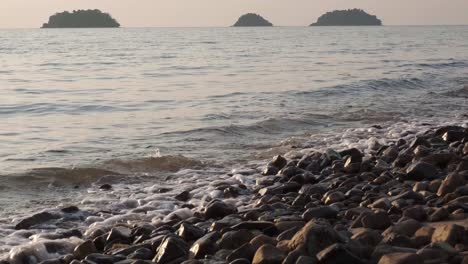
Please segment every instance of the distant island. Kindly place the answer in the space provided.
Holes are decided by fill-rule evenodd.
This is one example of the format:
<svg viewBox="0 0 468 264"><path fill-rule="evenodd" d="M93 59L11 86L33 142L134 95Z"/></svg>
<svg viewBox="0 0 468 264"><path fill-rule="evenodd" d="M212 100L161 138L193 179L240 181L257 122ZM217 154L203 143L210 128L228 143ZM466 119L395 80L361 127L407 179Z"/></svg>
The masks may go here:
<svg viewBox="0 0 468 264"><path fill-rule="evenodd" d="M120 27L120 24L109 14L96 9L94 10L76 10L72 12L65 11L61 13L56 13L50 17L48 23L43 24L42 28L115 28Z"/></svg>
<svg viewBox="0 0 468 264"><path fill-rule="evenodd" d="M270 27L274 25L259 15L257 14L251 13L247 13L249 14L242 15L238 20L233 26L236 27Z"/></svg>
<svg viewBox="0 0 468 264"><path fill-rule="evenodd" d="M317 22L310 25L311 26L382 26L382 21L375 16L367 13L363 10L359 9L350 9L348 10L337 10L332 12L328 12L325 14L318 18Z"/></svg>

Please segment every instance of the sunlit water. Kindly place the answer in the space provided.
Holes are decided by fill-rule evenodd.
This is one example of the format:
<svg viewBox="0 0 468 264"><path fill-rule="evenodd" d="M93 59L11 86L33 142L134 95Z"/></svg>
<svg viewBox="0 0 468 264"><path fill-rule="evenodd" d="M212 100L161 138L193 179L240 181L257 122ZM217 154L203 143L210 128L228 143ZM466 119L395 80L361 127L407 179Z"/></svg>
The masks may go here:
<svg viewBox="0 0 468 264"><path fill-rule="evenodd" d="M196 167L202 163L210 167L229 169L250 160L266 159L269 148L292 136L312 139L320 133L399 122L419 124L429 119L435 124L456 120L467 121L468 99L455 92L468 83L468 26L450 27L397 27L227 28L5 30L0 30L0 175L0 209L10 213L13 208L36 208L38 204L53 204L76 194L68 188L97 179L106 172L83 169L91 167L131 175L142 173L157 181L161 171L176 172L179 168Z"/></svg>

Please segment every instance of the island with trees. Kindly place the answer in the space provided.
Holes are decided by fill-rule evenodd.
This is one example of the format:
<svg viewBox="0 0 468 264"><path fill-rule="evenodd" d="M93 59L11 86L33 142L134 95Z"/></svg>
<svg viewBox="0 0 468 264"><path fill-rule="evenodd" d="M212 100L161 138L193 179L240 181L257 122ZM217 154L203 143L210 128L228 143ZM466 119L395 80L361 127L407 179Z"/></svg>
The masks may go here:
<svg viewBox="0 0 468 264"><path fill-rule="evenodd" d="M327 13L319 17L316 23L311 24L310 26L381 26L383 22L374 15L371 15L361 9L350 9L348 10L336 10L331 12L327 12Z"/></svg>
<svg viewBox="0 0 468 264"><path fill-rule="evenodd" d="M60 13L57 13L51 16L50 17L48 23L43 24L42 28L117 28L121 25L109 14L96 9L94 10L76 10L72 12L65 11Z"/></svg>
<svg viewBox="0 0 468 264"><path fill-rule="evenodd" d="M238 20L233 26L236 27L270 27L274 25L261 16L257 14L251 13L247 13L249 14L242 15Z"/></svg>

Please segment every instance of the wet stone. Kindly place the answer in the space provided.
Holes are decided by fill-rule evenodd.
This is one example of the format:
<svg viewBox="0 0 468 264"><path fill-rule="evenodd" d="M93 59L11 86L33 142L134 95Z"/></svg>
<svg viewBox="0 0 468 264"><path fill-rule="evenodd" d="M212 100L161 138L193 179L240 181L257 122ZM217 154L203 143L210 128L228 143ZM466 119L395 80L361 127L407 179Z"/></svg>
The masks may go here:
<svg viewBox="0 0 468 264"><path fill-rule="evenodd" d="M196 240L200 238L205 234L204 230L198 227L191 225L187 223L182 223L177 231L177 235L184 239L186 241L192 241Z"/></svg>
<svg viewBox="0 0 468 264"><path fill-rule="evenodd" d="M177 200L185 202L189 200L190 198L190 192L188 191L184 191L179 194L175 196L175 200L176 198Z"/></svg>
<svg viewBox="0 0 468 264"><path fill-rule="evenodd" d="M286 256L282 251L271 245L267 244L262 246L256 251L256 252L253 259L252 264L281 264L283 260Z"/></svg>
<svg viewBox="0 0 468 264"><path fill-rule="evenodd" d="M339 210L332 206L322 206L320 207L307 209L302 216L304 220L309 221L315 218L325 218L327 219L332 218L336 218L338 214Z"/></svg>
<svg viewBox="0 0 468 264"><path fill-rule="evenodd" d="M244 244L249 242L254 236L252 233L247 230L243 229L235 231L230 231L223 234L221 238L218 242L218 246L222 249L230 249L232 250L237 248Z"/></svg>
<svg viewBox="0 0 468 264"><path fill-rule="evenodd" d="M411 165L406 171L406 178L404 179L418 181L426 180L430 180L434 179L437 175L437 168L432 165L428 163L422 162L418 162L416 163Z"/></svg>
<svg viewBox="0 0 468 264"><path fill-rule="evenodd" d="M230 262L231 262L237 259L245 259L249 260L249 263L252 260L255 254L256 250L256 248L249 243L246 243L233 251L232 253L227 256L226 260Z"/></svg>
<svg viewBox="0 0 468 264"><path fill-rule="evenodd" d="M341 238L337 232L330 226L326 224L318 223L312 220L304 226L301 230L296 233L289 243L290 250L299 249L305 250L309 255L315 255L320 251L333 244L341 242Z"/></svg>
<svg viewBox="0 0 468 264"><path fill-rule="evenodd" d="M93 242L89 240L87 240L79 245L75 248L73 254L75 258L80 259L80 260L93 253L97 253L97 250Z"/></svg>
<svg viewBox="0 0 468 264"><path fill-rule="evenodd" d="M317 257L320 264L365 264L360 259L348 250L346 248L343 244L334 244L317 253Z"/></svg>
<svg viewBox="0 0 468 264"><path fill-rule="evenodd" d="M221 239L221 234L216 231L207 234L202 237L196 241L194 243L190 249L190 257L198 259L202 258L206 255L211 255L215 253L218 249L218 247L216 242L220 237Z"/></svg>
<svg viewBox="0 0 468 264"><path fill-rule="evenodd" d="M57 218L59 217L55 215L48 212L42 212L33 215L29 217L22 219L19 223L15 225L15 229L17 230L24 229L28 229L33 226L45 223L46 222Z"/></svg>
<svg viewBox="0 0 468 264"><path fill-rule="evenodd" d="M207 205L205 211L205 216L208 218L221 218L231 214L233 214L237 212L237 208L231 205L229 205L221 201L215 200L214 200Z"/></svg>
<svg viewBox="0 0 468 264"><path fill-rule="evenodd" d="M393 253L382 256L382 257L378 263L379 264L424 264L424 262L422 258L418 255L413 253L409 253L400 252L396 253Z"/></svg>
<svg viewBox="0 0 468 264"><path fill-rule="evenodd" d="M181 239L176 237L170 236L166 236L156 251L157 253L153 260L153 262L162 264L177 260L183 260L187 258L189 249L187 244Z"/></svg>
<svg viewBox="0 0 468 264"><path fill-rule="evenodd" d="M436 228L432 236L432 242L445 242L453 246L462 241L465 230L462 226L454 224L447 224L445 225L441 225Z"/></svg>

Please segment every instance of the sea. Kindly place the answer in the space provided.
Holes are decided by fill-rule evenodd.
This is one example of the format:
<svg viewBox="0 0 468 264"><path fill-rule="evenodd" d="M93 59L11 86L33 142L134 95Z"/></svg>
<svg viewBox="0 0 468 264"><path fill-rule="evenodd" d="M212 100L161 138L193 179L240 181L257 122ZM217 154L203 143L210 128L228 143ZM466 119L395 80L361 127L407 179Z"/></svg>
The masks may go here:
<svg viewBox="0 0 468 264"><path fill-rule="evenodd" d="M315 149L358 147L365 150L422 131L427 127L449 124L468 125L468 119L468 79L468 26L385 26L381 27L284 27L262 28L130 28L108 29L0 29L0 225L0 234L9 235L8 226L22 216L48 208L72 204L97 207L116 203L133 196L136 192L162 192L161 188L178 192L187 188L193 189L233 174L260 170L262 165L274 155L306 147ZM102 195L97 187L105 183L113 185L118 192ZM10 242L3 240L0 244L6 253Z"/></svg>

